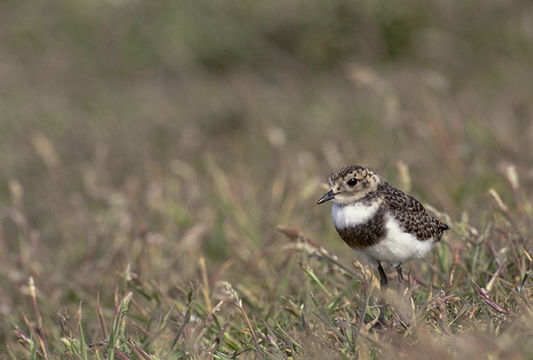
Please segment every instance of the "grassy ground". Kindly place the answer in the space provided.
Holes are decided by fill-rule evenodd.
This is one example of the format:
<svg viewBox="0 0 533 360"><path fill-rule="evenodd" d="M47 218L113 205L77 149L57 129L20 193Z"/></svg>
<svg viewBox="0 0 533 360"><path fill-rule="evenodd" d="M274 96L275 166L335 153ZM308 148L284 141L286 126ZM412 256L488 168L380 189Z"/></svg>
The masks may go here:
<svg viewBox="0 0 533 360"><path fill-rule="evenodd" d="M240 359L465 358L524 359L533 357L532 279L533 189L533 82L530 77L533 60L533 5L528 1L406 2L400 5L383 1L168 1L71 1L27 2L7 0L0 3L0 128L0 359ZM327 206L314 206L331 169L352 163L370 166L385 178L428 204L452 227L441 244L423 262L407 264L411 286L401 291L391 271L392 285L385 295L387 328L377 331L370 329L379 315L380 290L373 273L336 235Z"/></svg>

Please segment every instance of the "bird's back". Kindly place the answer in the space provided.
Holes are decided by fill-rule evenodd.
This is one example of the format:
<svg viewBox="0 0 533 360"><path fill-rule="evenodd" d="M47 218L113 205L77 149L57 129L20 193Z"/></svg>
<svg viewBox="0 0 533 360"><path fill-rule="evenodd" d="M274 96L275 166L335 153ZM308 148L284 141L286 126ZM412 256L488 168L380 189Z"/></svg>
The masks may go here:
<svg viewBox="0 0 533 360"><path fill-rule="evenodd" d="M449 229L448 225L432 216L423 206L419 201L384 181L378 186L378 190L383 200L383 204L386 208L388 213L394 217L406 232L414 234L419 241L430 239L440 240L444 231Z"/></svg>

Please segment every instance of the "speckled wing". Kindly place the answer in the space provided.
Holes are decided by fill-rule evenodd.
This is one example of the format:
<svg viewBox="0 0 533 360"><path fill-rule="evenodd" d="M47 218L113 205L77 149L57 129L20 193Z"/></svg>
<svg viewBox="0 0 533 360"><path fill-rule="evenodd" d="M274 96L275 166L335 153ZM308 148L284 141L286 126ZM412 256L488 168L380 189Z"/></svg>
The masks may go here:
<svg viewBox="0 0 533 360"><path fill-rule="evenodd" d="M448 225L432 216L423 206L419 201L397 189L388 183L385 183L379 186L382 187L381 192L385 205L388 209L390 214L396 219L406 232L416 235L418 240L425 240L433 238L439 242L445 230L449 229Z"/></svg>

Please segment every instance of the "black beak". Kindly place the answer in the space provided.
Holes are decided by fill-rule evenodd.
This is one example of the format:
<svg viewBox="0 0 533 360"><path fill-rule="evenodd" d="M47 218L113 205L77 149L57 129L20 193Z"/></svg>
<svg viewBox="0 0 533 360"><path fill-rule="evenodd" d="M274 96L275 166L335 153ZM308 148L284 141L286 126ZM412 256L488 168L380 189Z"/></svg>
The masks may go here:
<svg viewBox="0 0 533 360"><path fill-rule="evenodd" d="M321 204L325 202L335 198L335 194L334 194L333 190L329 190L328 192L317 201L317 205Z"/></svg>

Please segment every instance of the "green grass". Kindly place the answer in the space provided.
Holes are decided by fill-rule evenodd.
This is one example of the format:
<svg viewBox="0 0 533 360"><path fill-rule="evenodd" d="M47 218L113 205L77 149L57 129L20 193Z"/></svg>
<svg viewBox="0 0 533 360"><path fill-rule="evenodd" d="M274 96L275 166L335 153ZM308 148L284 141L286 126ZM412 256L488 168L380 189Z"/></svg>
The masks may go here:
<svg viewBox="0 0 533 360"><path fill-rule="evenodd" d="M75 2L58 0L43 4L8 1L0 5L0 287L0 359L260 359L475 358L520 359L533 357L532 278L533 188L531 144L533 140L530 69L533 58L533 36L528 27L532 6L524 0L490 4L480 0L467 4L409 1L401 5L387 2L303 1L273 3L210 1L159 2L125 1ZM333 227L328 206L315 206L330 170L351 163L366 165L431 207L452 229L424 261L406 264L403 274L410 275L410 287L401 290L391 270L391 287L382 295L374 272L339 239ZM389 327L374 330L384 300L388 305L384 315Z"/></svg>

